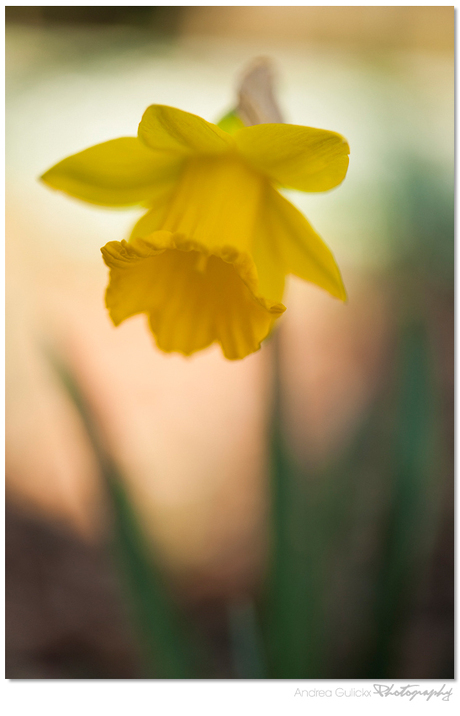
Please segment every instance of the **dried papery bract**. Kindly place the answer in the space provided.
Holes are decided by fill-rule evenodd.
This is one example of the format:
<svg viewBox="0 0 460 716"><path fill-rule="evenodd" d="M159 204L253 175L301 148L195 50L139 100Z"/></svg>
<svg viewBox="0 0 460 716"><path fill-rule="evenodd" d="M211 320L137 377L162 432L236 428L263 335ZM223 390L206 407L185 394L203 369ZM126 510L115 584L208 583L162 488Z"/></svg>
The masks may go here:
<svg viewBox="0 0 460 716"><path fill-rule="evenodd" d="M279 106L275 98L274 89L274 70L271 61L267 58L259 58L250 65L242 77L238 93L238 101L237 112L243 122L247 126L266 123L283 123L283 118Z"/></svg>

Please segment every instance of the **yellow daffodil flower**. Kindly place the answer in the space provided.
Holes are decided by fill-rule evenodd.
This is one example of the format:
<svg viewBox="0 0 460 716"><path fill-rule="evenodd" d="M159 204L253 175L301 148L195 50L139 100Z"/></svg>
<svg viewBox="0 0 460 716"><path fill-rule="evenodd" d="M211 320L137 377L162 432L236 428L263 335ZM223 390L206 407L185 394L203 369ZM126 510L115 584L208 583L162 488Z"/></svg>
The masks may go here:
<svg viewBox="0 0 460 716"><path fill-rule="evenodd" d="M266 124L244 127L229 133L197 116L168 106L152 105L145 111L136 137L124 137L105 142L64 159L43 175L42 180L49 186L93 204L115 207L139 204L150 209L136 224L128 241L111 241L100 250L111 273L106 295L106 304L115 326L137 313L146 313L158 347L166 352L177 351L188 355L218 341L227 359L240 359L257 350L278 317L286 309L282 302L285 276L292 273L323 288L338 299L345 300L345 289L332 253L300 212L277 191L277 185L308 192L326 191L340 184L347 173L349 148L344 138L334 132L286 124Z"/></svg>

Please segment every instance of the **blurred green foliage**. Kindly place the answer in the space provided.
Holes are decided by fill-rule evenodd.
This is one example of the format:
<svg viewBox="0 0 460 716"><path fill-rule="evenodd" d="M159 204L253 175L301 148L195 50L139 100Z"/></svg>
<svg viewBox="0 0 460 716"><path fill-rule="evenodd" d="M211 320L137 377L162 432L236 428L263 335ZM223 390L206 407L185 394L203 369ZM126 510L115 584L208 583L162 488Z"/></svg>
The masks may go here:
<svg viewBox="0 0 460 716"><path fill-rule="evenodd" d="M166 581L160 564L155 558L151 547L143 532L126 490L125 481L115 461L105 449L94 415L69 367L52 355L52 362L74 406L80 415L99 467L112 517L111 542L112 555L117 566L121 584L137 635L144 664L144 672L141 676L148 678L178 678L182 679L203 677L206 672L203 667L204 650L200 638L175 600L171 590Z"/></svg>

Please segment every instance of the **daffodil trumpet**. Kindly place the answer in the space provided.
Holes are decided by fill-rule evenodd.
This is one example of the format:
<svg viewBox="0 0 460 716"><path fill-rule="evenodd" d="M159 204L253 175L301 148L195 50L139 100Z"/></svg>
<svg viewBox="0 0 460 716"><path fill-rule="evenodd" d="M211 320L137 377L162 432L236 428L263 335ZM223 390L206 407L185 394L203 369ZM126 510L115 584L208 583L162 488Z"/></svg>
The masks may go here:
<svg viewBox="0 0 460 716"><path fill-rule="evenodd" d="M286 274L293 274L320 287L342 301L346 298L343 282L332 253L302 214L277 191L280 186L307 192L328 191L342 182L347 172L349 148L345 139L335 132L286 124L262 124L240 128L231 133L197 116L171 107L154 104L147 109L140 123L137 137L122 137L92 147L60 161L41 177L48 186L90 203L113 207L140 205L148 209L135 226L128 241L110 241L100 250L111 273L105 303L115 326L134 314L145 313L159 349L168 352L175 351L189 355L218 341L227 359L240 359L257 350L285 309L282 300Z"/></svg>

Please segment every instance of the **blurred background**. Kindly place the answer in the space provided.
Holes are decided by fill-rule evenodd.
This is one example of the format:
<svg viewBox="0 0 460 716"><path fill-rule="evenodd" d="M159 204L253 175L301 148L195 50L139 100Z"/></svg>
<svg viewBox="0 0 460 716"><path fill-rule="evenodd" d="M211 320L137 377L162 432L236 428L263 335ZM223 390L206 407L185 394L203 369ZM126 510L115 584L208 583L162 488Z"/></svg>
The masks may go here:
<svg viewBox="0 0 460 716"><path fill-rule="evenodd" d="M453 367L454 7L66 7L12 6L6 8L7 328L6 385L7 565L7 678L453 678ZM215 346L188 359L158 352L140 315L114 329L103 306L107 272L98 250L108 241L124 239L141 211L108 211L73 201L40 185L36 178L63 157L117 136L135 135L143 110L151 103L169 104L216 122L235 105L238 83L250 60L263 55L274 61L278 101L288 122L338 131L351 145L350 171L343 185L329 194L287 193L331 247L342 270L350 301L343 306L315 287L290 278L285 299L288 310L262 350L237 363L226 361Z"/></svg>

